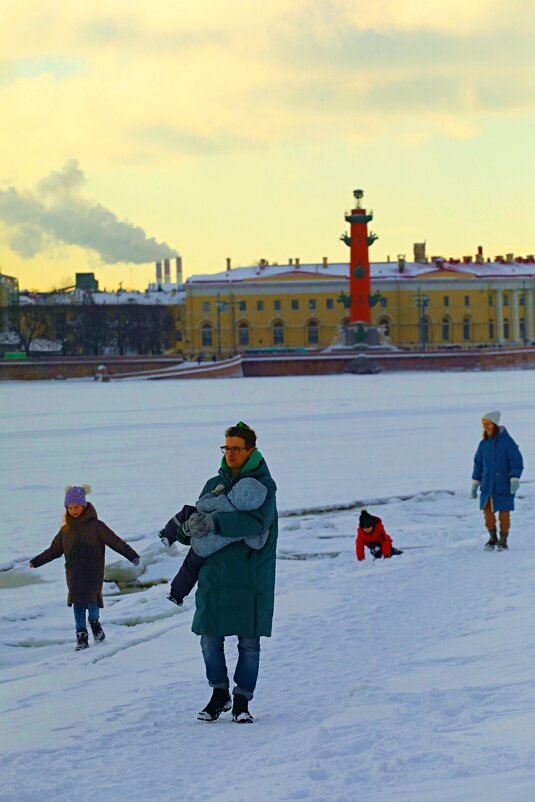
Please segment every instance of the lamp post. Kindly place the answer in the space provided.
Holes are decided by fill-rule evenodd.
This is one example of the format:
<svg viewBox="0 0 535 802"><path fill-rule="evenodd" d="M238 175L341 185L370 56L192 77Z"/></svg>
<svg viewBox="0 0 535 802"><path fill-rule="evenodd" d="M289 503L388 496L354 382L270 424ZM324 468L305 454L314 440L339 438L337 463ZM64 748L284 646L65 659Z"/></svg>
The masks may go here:
<svg viewBox="0 0 535 802"><path fill-rule="evenodd" d="M419 341L419 345L421 349L425 350L428 338L425 316L427 307L428 307L430 300L429 296L422 292L419 287L417 291L413 296L417 306L418 312Z"/></svg>
<svg viewBox="0 0 535 802"><path fill-rule="evenodd" d="M228 307L229 303L226 301L222 301L220 297L220 293L217 293L216 307L217 315L217 348L218 358L221 359L221 312L225 311Z"/></svg>

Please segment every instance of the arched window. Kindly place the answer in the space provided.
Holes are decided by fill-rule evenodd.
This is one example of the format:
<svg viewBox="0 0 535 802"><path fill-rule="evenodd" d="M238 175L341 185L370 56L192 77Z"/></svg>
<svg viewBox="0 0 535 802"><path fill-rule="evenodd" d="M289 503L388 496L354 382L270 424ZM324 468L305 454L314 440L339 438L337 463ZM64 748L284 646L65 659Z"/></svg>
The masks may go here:
<svg viewBox="0 0 535 802"><path fill-rule="evenodd" d="M488 323L489 329L489 339L492 340L494 339L495 335L494 321L493 319L489 319Z"/></svg>
<svg viewBox="0 0 535 802"><path fill-rule="evenodd" d="M449 317L445 316L442 320L442 340L445 342L449 342L451 337L451 321Z"/></svg>
<svg viewBox="0 0 535 802"><path fill-rule="evenodd" d="M319 341L319 327L318 322L314 320L310 320L307 324L307 340L310 345L317 344Z"/></svg>
<svg viewBox="0 0 535 802"><path fill-rule="evenodd" d="M272 328L272 333L273 345L280 345L284 344L284 324L280 321L274 321Z"/></svg>
<svg viewBox="0 0 535 802"><path fill-rule="evenodd" d="M201 340L202 346L212 346L213 342L212 333L212 327L210 323L203 323L201 327Z"/></svg>
<svg viewBox="0 0 535 802"><path fill-rule="evenodd" d="M250 332L249 325L245 322L240 322L238 326L238 341L240 346L245 346L249 345L250 339Z"/></svg>
<svg viewBox="0 0 535 802"><path fill-rule="evenodd" d="M508 318L503 319L503 338L505 339L509 339L510 335L510 323Z"/></svg>
<svg viewBox="0 0 535 802"><path fill-rule="evenodd" d="M468 343L471 339L471 318L467 316L463 318L463 340Z"/></svg>
<svg viewBox="0 0 535 802"><path fill-rule="evenodd" d="M381 317L378 321L378 326L382 327L384 334L386 337L390 337L390 330L391 322L389 318L387 317Z"/></svg>

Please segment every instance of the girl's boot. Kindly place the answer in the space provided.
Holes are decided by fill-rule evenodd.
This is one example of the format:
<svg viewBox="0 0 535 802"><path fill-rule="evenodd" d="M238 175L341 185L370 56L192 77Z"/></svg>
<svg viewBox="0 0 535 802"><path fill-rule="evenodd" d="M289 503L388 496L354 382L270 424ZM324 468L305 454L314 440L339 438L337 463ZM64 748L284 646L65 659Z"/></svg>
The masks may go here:
<svg viewBox="0 0 535 802"><path fill-rule="evenodd" d="M90 624L95 642L102 642L105 638L105 634L103 630L99 621L97 620L96 622L90 621Z"/></svg>
<svg viewBox="0 0 535 802"><path fill-rule="evenodd" d="M89 648L88 639L88 635L87 631L76 632L76 643L75 652L80 650Z"/></svg>

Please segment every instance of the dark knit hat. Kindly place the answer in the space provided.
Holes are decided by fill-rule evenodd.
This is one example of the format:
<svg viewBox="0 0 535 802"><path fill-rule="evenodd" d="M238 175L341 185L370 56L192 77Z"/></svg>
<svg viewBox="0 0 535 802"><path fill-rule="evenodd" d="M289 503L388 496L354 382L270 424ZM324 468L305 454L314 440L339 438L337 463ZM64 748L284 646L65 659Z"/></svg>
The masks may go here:
<svg viewBox="0 0 535 802"><path fill-rule="evenodd" d="M377 519L373 516L369 514L366 510L362 510L359 518L359 522L360 526L364 529L375 525Z"/></svg>
<svg viewBox="0 0 535 802"><path fill-rule="evenodd" d="M90 492L90 488L87 484L82 486L67 486L65 489L65 494L64 505L66 509L70 505L78 505L86 507L88 503L85 494Z"/></svg>

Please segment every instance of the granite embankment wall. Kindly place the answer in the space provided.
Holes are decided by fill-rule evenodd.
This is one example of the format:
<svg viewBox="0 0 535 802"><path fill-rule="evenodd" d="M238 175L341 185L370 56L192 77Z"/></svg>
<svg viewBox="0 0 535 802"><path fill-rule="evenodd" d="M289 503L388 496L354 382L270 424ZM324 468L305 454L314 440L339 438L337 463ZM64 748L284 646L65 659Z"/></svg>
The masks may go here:
<svg viewBox="0 0 535 802"><path fill-rule="evenodd" d="M458 351L415 353L378 353L366 352L366 359L383 371L413 371L418 370L433 371L456 370L491 370L501 368L535 368L535 347L522 347L513 349L482 349L470 351ZM351 361L359 357L359 354L338 353L340 354L296 355L287 356L281 355L248 355L243 358L243 376L317 375L345 373Z"/></svg>
<svg viewBox="0 0 535 802"><path fill-rule="evenodd" d="M277 376L341 374L346 372L351 361L363 355L356 353L341 353L289 355L276 354L268 355L245 355L241 360L237 357L218 363L205 362L198 366L182 366L183 360L179 357L46 357L24 360L0 360L0 380L38 380L94 377L100 365L104 365L110 378L151 378L155 379L194 378L211 378L241 376ZM398 371L490 370L508 368L535 369L535 347L528 347L423 353L407 352L375 353L367 352L365 360L385 372Z"/></svg>
<svg viewBox="0 0 535 802"><path fill-rule="evenodd" d="M156 370L179 365L184 361L179 357L98 357L44 357L16 360L0 359L0 380L40 380L92 377L97 373L99 365L104 365L109 375L139 371Z"/></svg>

